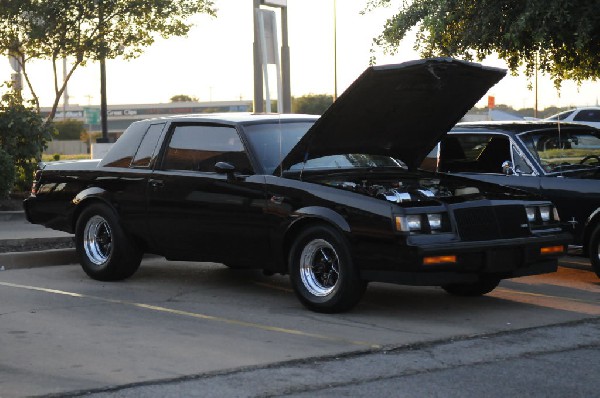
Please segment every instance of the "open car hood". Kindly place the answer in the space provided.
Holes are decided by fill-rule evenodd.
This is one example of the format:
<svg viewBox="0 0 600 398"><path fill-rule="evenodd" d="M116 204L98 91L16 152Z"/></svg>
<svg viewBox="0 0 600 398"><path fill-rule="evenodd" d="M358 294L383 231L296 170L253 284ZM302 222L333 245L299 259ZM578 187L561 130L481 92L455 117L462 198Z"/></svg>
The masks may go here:
<svg viewBox="0 0 600 398"><path fill-rule="evenodd" d="M391 156L402 161L411 169L418 167L424 158L438 142L486 92L506 74L505 70L447 58L432 58L391 65L369 67L359 77L325 112L283 160L281 166L285 171L292 165L311 159L329 155L358 153Z"/></svg>

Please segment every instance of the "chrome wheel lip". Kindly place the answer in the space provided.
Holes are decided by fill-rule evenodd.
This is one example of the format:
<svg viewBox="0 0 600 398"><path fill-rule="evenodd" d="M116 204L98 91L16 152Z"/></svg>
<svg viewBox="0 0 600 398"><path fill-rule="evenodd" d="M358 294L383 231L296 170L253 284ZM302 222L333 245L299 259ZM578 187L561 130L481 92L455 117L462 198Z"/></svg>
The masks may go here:
<svg viewBox="0 0 600 398"><path fill-rule="evenodd" d="M95 215L88 220L85 226L83 237L83 245L87 258L94 264L98 266L104 265L108 260L112 251L112 231L109 224L106 219L98 215Z"/></svg>
<svg viewBox="0 0 600 398"><path fill-rule="evenodd" d="M314 239L305 245L300 255L300 278L304 286L310 294L319 297L324 297L330 295L334 290L339 282L339 257L333 246L325 240L321 239Z"/></svg>

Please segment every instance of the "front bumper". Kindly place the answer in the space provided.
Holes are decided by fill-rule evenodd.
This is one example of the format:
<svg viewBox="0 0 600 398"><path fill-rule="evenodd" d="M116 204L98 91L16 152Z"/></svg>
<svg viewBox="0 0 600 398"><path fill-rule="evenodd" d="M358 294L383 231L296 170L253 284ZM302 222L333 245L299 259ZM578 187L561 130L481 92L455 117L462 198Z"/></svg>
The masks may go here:
<svg viewBox="0 0 600 398"><path fill-rule="evenodd" d="M553 235L502 240L473 242L457 242L414 247L407 250L400 250L392 266L384 269L361 268L361 276L364 280L423 286L437 286L455 283L469 283L476 282L484 276L494 276L502 279L555 272L558 265L558 258L566 254L567 245L572 241L572 236L568 233L551 234ZM423 258L434 256L454 256L457 261L450 263L441 263L429 265L424 265ZM563 246L563 252L542 254L541 248Z"/></svg>

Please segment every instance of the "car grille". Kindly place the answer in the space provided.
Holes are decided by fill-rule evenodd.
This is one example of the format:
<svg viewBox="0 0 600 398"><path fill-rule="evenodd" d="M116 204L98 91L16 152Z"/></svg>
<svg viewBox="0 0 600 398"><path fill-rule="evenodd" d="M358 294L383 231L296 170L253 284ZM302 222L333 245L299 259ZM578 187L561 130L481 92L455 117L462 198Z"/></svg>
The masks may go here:
<svg viewBox="0 0 600 398"><path fill-rule="evenodd" d="M454 215L456 220L458 232L463 241L482 241L487 240L515 238L529 236L528 222L524 206L514 205L507 206L498 206L458 209L454 210Z"/></svg>

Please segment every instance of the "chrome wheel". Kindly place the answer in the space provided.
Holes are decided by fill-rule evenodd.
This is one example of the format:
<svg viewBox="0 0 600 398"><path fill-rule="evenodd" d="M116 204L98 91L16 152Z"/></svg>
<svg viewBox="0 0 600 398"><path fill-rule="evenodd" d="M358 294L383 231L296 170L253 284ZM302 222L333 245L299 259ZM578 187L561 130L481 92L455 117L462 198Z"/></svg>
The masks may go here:
<svg viewBox="0 0 600 398"><path fill-rule="evenodd" d="M109 224L106 219L98 215L95 215L88 220L85 226L83 240L83 244L85 252L89 260L94 264L99 266L105 264L110 256L112 249L112 232Z"/></svg>
<svg viewBox="0 0 600 398"><path fill-rule="evenodd" d="M311 310L322 313L335 313L349 310L357 304L364 293L367 283L360 278L359 272L355 267L348 242L342 234L335 227L320 224L310 225L299 232L289 252L289 264L292 286L296 295L302 304Z"/></svg>
<svg viewBox="0 0 600 398"><path fill-rule="evenodd" d="M313 295L319 297L323 297L329 295L334 289L339 279L339 258L333 246L328 242L322 239L316 239L307 243L302 250L300 258L300 278L306 289Z"/></svg>

